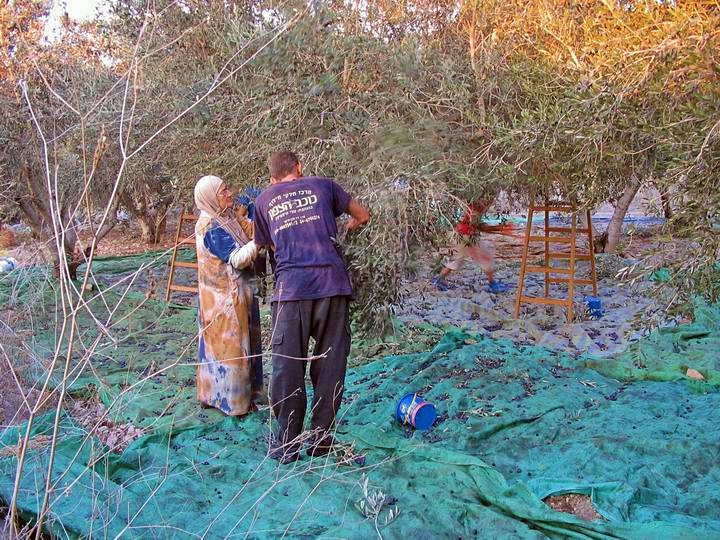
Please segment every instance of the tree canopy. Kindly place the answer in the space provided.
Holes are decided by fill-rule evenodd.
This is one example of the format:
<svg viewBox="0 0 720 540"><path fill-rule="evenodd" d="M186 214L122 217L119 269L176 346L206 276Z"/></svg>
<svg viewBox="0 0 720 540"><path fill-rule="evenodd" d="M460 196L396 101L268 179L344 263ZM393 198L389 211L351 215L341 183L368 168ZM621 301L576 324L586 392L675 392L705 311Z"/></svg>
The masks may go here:
<svg viewBox="0 0 720 540"><path fill-rule="evenodd" d="M666 195L674 215L668 228L698 247L692 259L675 260L677 275L702 277L687 289L714 295L706 279L718 257L718 142L720 138L718 49L720 8L716 1L509 0L313 1L156 2L112 0L108 17L79 26L68 21L58 43L42 44L38 37L46 7L41 4L4 4L1 69L10 74L2 88L2 178L4 215L22 213L37 229L48 228L54 199L61 229L71 229L71 218L81 209L89 215L122 204L138 218L149 241L156 233L170 204L190 200L194 181L203 174L216 173L237 187L266 183L265 159L274 150L289 148L301 155L308 172L336 177L373 210L373 224L359 236L344 239L359 294L360 319L380 333L390 305L398 300L400 280L421 253L443 241L448 219L462 201L507 192L520 208L531 194L558 188L588 207L618 200L619 216L611 232L615 245L624 211L640 186L652 184Z"/></svg>

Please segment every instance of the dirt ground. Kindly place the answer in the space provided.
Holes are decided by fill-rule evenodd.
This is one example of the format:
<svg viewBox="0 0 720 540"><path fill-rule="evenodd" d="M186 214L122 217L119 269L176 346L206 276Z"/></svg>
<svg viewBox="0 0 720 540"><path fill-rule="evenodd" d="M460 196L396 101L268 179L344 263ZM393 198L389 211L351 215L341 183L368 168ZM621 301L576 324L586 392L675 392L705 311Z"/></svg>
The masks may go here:
<svg viewBox="0 0 720 540"><path fill-rule="evenodd" d="M585 520L592 521L603 519L601 515L596 510L590 497L586 495L572 493L556 496L547 497L544 502L554 509L561 512L568 513Z"/></svg>

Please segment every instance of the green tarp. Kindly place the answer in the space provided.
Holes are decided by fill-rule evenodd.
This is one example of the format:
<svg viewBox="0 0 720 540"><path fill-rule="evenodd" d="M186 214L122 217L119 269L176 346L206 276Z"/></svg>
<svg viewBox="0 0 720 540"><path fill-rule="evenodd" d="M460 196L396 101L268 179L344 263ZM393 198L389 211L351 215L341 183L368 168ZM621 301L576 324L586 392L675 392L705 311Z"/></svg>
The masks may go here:
<svg viewBox="0 0 720 540"><path fill-rule="evenodd" d="M608 538L720 538L720 486L717 372L720 359L720 308L699 305L693 325L657 331L614 359L575 358L547 350L450 331L431 352L382 358L350 371L337 437L354 445L366 457L365 464L340 464L336 458L310 459L284 466L266 458L267 438L272 426L267 410L238 420L199 408L194 401L194 367L185 364L195 361L195 312L191 309L172 309L152 299L133 312L144 296L131 291L116 318L131 314L111 331L125 340L101 343L91 365L71 386L73 395L98 395L118 422L130 421L148 431L121 454L105 454L106 447L65 416L53 474L51 530L60 537L215 538L230 537L267 538L370 538L379 534L386 538L536 538L547 537ZM439 409L438 423L428 432L414 432L392 418L397 400L409 391L418 391ZM28 521L37 513L48 457L47 447L30 451L17 504ZM604 520L589 522L550 509L540 499L567 491L590 495ZM0 458L0 499L9 500L17 462L15 457ZM366 480L369 498L381 490L389 503L378 515L357 509ZM0 442L8 447L17 445L18 429L6 429ZM696 368L708 378L707 382L687 381L683 369ZM52 418L46 415L33 428L36 435L49 433ZM389 513L400 510L395 520L385 525ZM51 330L37 338L51 343ZM89 342L96 334L89 331L81 337ZM93 309L104 309L96 299Z"/></svg>

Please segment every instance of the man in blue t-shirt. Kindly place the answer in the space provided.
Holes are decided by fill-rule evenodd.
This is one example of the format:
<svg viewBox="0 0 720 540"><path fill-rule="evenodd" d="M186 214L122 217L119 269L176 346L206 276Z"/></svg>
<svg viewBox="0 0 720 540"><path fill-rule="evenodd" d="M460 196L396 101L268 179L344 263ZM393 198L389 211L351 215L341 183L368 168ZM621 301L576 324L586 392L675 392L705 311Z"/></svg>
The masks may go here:
<svg viewBox="0 0 720 540"><path fill-rule="evenodd" d="M277 152L267 160L272 184L257 197L255 219L255 244L275 249L275 291L272 301L272 374L270 397L273 411L278 421L278 429L270 448L270 455L284 463L297 460L303 441L301 437L306 409L305 371L308 360L313 388L312 418L307 455L320 456L331 452L334 442L331 432L342 398L347 360L350 347L349 304L352 294L349 276L336 238L338 231L336 218L345 213L351 215L345 226L347 230L358 229L370 219L368 211L331 179L322 177L303 177L301 164L296 155L290 152ZM307 359L310 336L316 341L312 358Z"/></svg>

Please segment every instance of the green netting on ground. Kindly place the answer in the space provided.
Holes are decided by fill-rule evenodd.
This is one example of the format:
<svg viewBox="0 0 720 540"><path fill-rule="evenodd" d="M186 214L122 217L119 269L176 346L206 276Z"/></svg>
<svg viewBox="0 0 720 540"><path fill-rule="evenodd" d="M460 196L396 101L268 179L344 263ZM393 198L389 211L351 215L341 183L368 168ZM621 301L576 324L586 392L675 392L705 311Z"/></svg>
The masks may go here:
<svg viewBox="0 0 720 540"><path fill-rule="evenodd" d="M303 459L294 465L280 466L266 458L266 438L272 425L267 410L238 420L198 408L194 400L194 370L196 321L193 309L175 309L131 291L108 333L124 338L116 341L101 337L92 361L70 385L73 395L98 394L117 421L129 421L149 431L120 454L106 454L106 448L68 416L63 418L55 462L51 528L58 536L163 538L222 537L276 538L281 537L370 538L379 532L385 537L539 538L544 537L613 538L716 538L720 536L719 453L720 428L715 421L720 395L716 390L719 309L699 306L694 325L656 332L616 359L575 358L543 349L450 332L428 353L387 357L350 370L337 438L354 444L366 457L365 466L339 464L337 459ZM440 417L432 430L420 433L401 426L392 418L396 403L407 391L418 391L437 406ZM48 456L47 446L29 452L17 505L29 521L37 512ZM604 520L590 523L549 509L540 499L565 492L589 493ZM381 490L394 500L374 521L356 508L366 478L371 493ZM0 499L10 499L16 464L15 457L0 458ZM704 373L709 381L689 383L674 374L684 363ZM122 290L92 301L93 313L102 314ZM48 347L54 334L50 326L39 329L36 344ZM0 439L2 446L16 446L19 430L9 428ZM46 415L34 427L35 436L50 433L52 417ZM651 360L635 367L633 352L643 348ZM80 335L87 346L97 337L96 329ZM398 517L386 526L383 522L392 509L400 509ZM85 314L80 328L95 328Z"/></svg>
<svg viewBox="0 0 720 540"><path fill-rule="evenodd" d="M702 393L720 387L720 305L709 306L700 303L695 309L693 323L670 328L660 328L644 339L633 344L624 352L616 356L610 361L588 361L586 365L608 376L622 380L683 381ZM686 376L688 368L697 369L704 377L706 381L695 381Z"/></svg>
<svg viewBox="0 0 720 540"><path fill-rule="evenodd" d="M111 256L95 257L93 264L93 271L97 276L112 275L116 276L120 274L134 272L140 268L161 268L168 265L171 254L171 250L157 250L129 256ZM194 249L184 248L180 248L178 252L177 260L184 261L196 260ZM85 270L85 266L80 266L78 271L80 275Z"/></svg>

